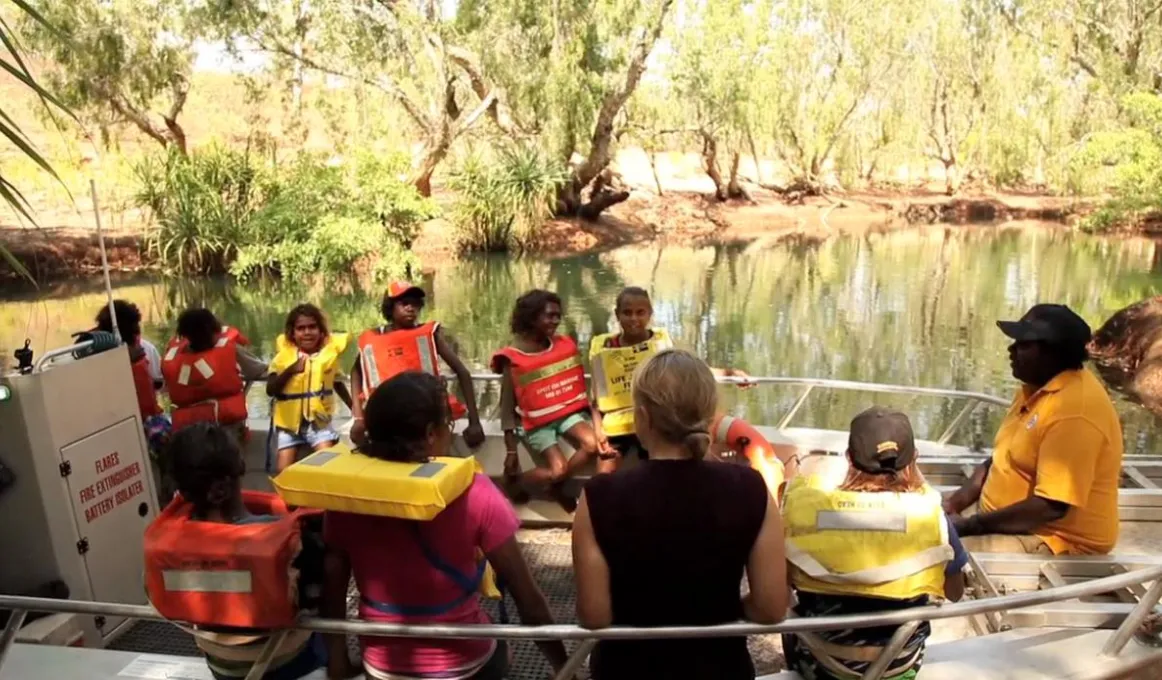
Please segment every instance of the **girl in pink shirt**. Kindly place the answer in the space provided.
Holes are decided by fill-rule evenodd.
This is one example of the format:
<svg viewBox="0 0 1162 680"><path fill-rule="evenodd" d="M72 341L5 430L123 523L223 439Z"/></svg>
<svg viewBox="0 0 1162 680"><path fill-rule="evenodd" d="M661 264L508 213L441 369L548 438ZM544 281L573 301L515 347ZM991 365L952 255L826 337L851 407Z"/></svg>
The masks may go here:
<svg viewBox="0 0 1162 680"><path fill-rule="evenodd" d="M476 552L481 550L514 597L523 624L538 625L554 623L545 598L537 586L515 540L519 521L509 502L487 477L477 474L470 488L430 521L415 521L384 517L330 512L325 519L325 540L330 551L324 606L324 615L344 618L348 579L353 571L361 597L360 614L366 620L403 623L488 624L490 618L481 610L477 589L482 571ZM448 454L452 439L446 392L438 377L418 372L404 372L383 383L374 391L365 408L365 424L369 442L362 452L385 460L420 461ZM445 680L491 680L505 677L511 654L504 641L366 637L362 639L364 669L368 677L384 680L440 679ZM334 679L350 677L355 669L350 668L342 636L332 636L328 676ZM565 648L560 641L537 643L553 666L558 669L566 660Z"/></svg>

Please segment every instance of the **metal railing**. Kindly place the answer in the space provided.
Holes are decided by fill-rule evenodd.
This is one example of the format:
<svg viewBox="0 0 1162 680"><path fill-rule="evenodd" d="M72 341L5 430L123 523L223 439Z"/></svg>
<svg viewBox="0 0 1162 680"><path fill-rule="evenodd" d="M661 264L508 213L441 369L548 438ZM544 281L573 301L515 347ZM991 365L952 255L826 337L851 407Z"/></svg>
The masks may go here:
<svg viewBox="0 0 1162 680"><path fill-rule="evenodd" d="M741 622L703 627L673 626L647 628L613 627L593 630L565 624L538 626L486 624L482 625L448 624L398 624L349 619L302 618L293 629L323 633L435 639L574 640L583 642L571 654L567 665L555 676L560 680L570 678L599 640L625 640L736 637L753 635L810 633L843 629L889 626L904 626L916 622L973 616L1104 594L1155 581L1106 642L1100 652L1107 657L1117 657L1162 597L1162 565L1087 581L1041 590L950 604L931 605L871 614L795 618L773 625ZM0 608L14 610L0 638L0 667L28 611L124 617L139 620L168 621L150 606L0 595ZM863 680L878 680L893 655L890 645L864 676ZM285 633L281 630L273 635L266 651L272 651ZM247 678L260 678L265 670L256 663Z"/></svg>
<svg viewBox="0 0 1162 680"><path fill-rule="evenodd" d="M985 393L945 389L817 378L755 376L746 378L719 376L715 378L719 383L739 385L772 385L799 386L805 388L787 413L780 418L774 429L781 430L787 428L815 389L820 388L837 390L963 399L967 402L935 441L939 445L947 444L958 430L980 405L1008 408L1011 401ZM472 380L479 382L499 382L503 376L493 373L473 373ZM586 373L585 379L590 381L591 375Z"/></svg>

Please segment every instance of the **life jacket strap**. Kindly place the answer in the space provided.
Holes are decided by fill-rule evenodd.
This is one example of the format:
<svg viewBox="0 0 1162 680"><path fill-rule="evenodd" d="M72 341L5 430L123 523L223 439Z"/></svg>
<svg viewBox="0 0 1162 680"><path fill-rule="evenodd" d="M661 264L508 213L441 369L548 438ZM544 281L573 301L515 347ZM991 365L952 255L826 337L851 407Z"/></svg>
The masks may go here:
<svg viewBox="0 0 1162 680"><path fill-rule="evenodd" d="M299 393L280 394L273 398L277 401L288 401L293 400L328 397L334 394L334 389L323 389L309 392Z"/></svg>
<svg viewBox="0 0 1162 680"><path fill-rule="evenodd" d="M413 536L429 564L452 580L464 592L451 602L432 605L404 605L373 600L365 596L361 599L368 607L385 614L410 617L435 616L450 612L477 595L485 574L486 560L480 560L474 574L470 576L443 560L424 539L418 522L412 521L411 525Z"/></svg>

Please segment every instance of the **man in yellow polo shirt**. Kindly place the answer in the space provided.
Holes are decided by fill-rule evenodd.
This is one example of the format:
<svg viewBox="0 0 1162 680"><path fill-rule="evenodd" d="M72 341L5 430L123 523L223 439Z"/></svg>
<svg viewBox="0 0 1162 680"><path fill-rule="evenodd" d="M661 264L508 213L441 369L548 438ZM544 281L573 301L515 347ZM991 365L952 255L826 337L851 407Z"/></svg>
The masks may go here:
<svg viewBox="0 0 1162 680"><path fill-rule="evenodd" d="M1122 429L1110 397L1101 382L1083 366L1091 333L1087 323L1065 305L1037 304L1018 321L998 322L1000 329L1015 342L1008 348L1013 375L1023 383L997 432L992 459L979 466L970 480L945 500L945 509L953 518L953 524L969 551L1057 554L1105 554L1113 548L1119 535L1118 489L1123 453ZM959 514L975 504L977 512L964 517Z"/></svg>

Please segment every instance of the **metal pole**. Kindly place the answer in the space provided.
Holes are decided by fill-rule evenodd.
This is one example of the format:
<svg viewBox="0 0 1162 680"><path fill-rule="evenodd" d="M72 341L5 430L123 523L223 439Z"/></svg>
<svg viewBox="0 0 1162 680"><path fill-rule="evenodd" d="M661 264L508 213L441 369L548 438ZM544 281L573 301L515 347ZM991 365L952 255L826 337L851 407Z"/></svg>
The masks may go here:
<svg viewBox="0 0 1162 680"><path fill-rule="evenodd" d="M1150 588L1101 649L1101 654L1108 656L1115 656L1119 654L1146 618L1152 611L1162 596L1162 580L1157 580Z"/></svg>
<svg viewBox="0 0 1162 680"><path fill-rule="evenodd" d="M90 178L91 199L93 208L103 273L108 308L111 320L113 334L119 344L122 338L115 313L113 295L111 285L110 274L99 209L95 179Z"/></svg>
<svg viewBox="0 0 1162 680"><path fill-rule="evenodd" d="M970 400L962 409L938 439L936 443L943 446L949 442L953 435L976 408L978 403Z"/></svg>
<svg viewBox="0 0 1162 680"><path fill-rule="evenodd" d="M582 641L569 657L566 663L559 672L553 676L553 680L570 680L575 677L577 672L588 658L598 642L596 639L588 639Z"/></svg>
<svg viewBox="0 0 1162 680"><path fill-rule="evenodd" d="M264 646L259 656L254 662L244 680L261 680L274 657L276 652L280 648L290 631L288 630L280 630L271 635L267 642Z"/></svg>
<svg viewBox="0 0 1162 680"><path fill-rule="evenodd" d="M899 627L892 636L888 644L883 650L879 656L867 669L861 677L861 680L880 680L890 664L900 653L920 624L920 621L913 621Z"/></svg>
<svg viewBox="0 0 1162 680"><path fill-rule="evenodd" d="M1000 594L985 571L970 551L966 551L968 561L973 573L974 589L983 592L990 599L1001 598ZM1007 630L1003 610L985 613L985 617L994 633Z"/></svg>
<svg viewBox="0 0 1162 680"><path fill-rule="evenodd" d="M88 340L82 342L48 351L38 360L34 367L34 372L40 372L49 361L57 357L67 355L71 353L88 347L92 345L94 341Z"/></svg>
<svg viewBox="0 0 1162 680"><path fill-rule="evenodd" d="M1010 400L983 393L934 388L815 378L805 378L774 376L758 376L745 378L721 377L716 378L717 382L725 384L807 386L841 390L937 397L970 399L982 403L1006 408L1010 406ZM500 374L488 373L475 373L471 375L472 380L480 382L498 382L501 378ZM590 379L592 375L586 374L586 379Z"/></svg>
<svg viewBox="0 0 1162 680"><path fill-rule="evenodd" d="M804 391L794 404L791 409L779 422L776 426L777 430L784 430L803 405L815 387L814 385L808 385Z"/></svg>
<svg viewBox="0 0 1162 680"><path fill-rule="evenodd" d="M7 654L24 622L27 612L26 610L18 609L11 611L9 619L2 633L0 633L0 667L2 667Z"/></svg>
<svg viewBox="0 0 1162 680"><path fill-rule="evenodd" d="M773 625L740 622L710 626L671 626L651 628L614 627L596 630L561 624L543 626L456 624L433 624L413 625L372 622L357 620L304 617L295 628L317 632L417 638L471 639L568 640L610 639L625 640L707 638L809 632L884 626L898 626L912 621L937 620L970 616L988 612L1011 610L1108 593L1136 584L1162 579L1162 565L1131 572L1072 584L1061 587L943 605L933 605L869 614L797 618ZM150 606L0 595L0 608L126 617L135 619L167 621Z"/></svg>

